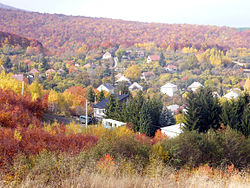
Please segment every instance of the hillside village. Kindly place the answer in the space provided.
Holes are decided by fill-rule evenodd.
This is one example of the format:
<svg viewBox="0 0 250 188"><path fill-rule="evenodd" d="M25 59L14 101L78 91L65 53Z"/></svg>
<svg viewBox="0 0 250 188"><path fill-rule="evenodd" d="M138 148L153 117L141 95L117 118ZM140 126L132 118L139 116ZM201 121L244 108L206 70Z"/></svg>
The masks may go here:
<svg viewBox="0 0 250 188"><path fill-rule="evenodd" d="M250 182L249 174L250 149L249 145L250 123L250 28L237 28L203 25L150 23L101 18L42 13L21 10L0 3L0 143L0 187L151 187L246 187ZM106 2L106 6L114 6Z"/></svg>

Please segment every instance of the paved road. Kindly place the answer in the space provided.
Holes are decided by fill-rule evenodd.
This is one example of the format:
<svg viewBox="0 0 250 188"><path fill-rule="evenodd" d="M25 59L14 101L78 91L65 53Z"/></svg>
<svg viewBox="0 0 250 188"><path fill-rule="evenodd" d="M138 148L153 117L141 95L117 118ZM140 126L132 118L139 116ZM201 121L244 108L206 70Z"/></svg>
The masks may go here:
<svg viewBox="0 0 250 188"><path fill-rule="evenodd" d="M60 123L64 123L65 125L70 123L71 122L77 122L78 124L79 120L78 118L72 118L59 116L52 114L45 113L43 117L43 120L46 121L54 122L54 120L56 120Z"/></svg>

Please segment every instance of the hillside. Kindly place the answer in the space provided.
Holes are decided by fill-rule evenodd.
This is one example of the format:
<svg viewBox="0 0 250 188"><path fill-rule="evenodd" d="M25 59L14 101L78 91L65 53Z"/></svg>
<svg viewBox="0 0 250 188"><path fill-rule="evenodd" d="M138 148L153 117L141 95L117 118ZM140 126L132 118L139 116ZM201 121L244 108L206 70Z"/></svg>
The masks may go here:
<svg viewBox="0 0 250 188"><path fill-rule="evenodd" d="M169 46L175 49L179 49L185 46L190 46L194 45L198 48L207 48L211 46L215 46L225 49L241 47L245 47L250 48L250 35L249 30L240 32L239 30L227 27L207 26L183 24L172 24L150 23L137 22L118 20L103 18L95 18L75 16L68 16L56 14L44 14L33 12L28 12L17 10L0 9L0 30L17 34L29 38L33 38L42 42L45 47L55 52L57 55L74 53L78 49L84 44L88 45L89 48L95 48L101 46L106 47L110 47L116 44L128 46L132 45L136 43L155 42L159 47L166 48Z"/></svg>

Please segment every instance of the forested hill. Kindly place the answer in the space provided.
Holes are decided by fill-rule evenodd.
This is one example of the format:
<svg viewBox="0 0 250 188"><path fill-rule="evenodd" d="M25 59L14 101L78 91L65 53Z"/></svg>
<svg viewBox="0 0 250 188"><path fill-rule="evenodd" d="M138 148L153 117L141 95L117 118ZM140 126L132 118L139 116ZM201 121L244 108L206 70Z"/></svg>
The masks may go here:
<svg viewBox="0 0 250 188"><path fill-rule="evenodd" d="M20 47L25 49L30 48L27 50L37 53L42 53L46 55L48 55L51 53L46 49L44 48L42 44L38 41L33 39L29 39L18 35L6 32L4 32L0 31L0 47L7 44L8 45L16 46L20 46Z"/></svg>
<svg viewBox="0 0 250 188"><path fill-rule="evenodd" d="M56 14L45 14L15 10L0 9L0 30L17 34L29 38L33 38L42 42L44 46L54 52L58 55L73 52L80 48L83 43L87 45L90 48L94 48L100 46L109 47L116 44L129 46L136 43L155 42L159 47L166 48L169 46L176 49L186 46L194 45L198 48L203 47L216 46L226 49L230 48L245 47L250 48L250 30L240 32L239 30L227 27L207 26L183 24L172 24L150 23L137 22L118 20L103 18L95 18L75 16L68 16Z"/></svg>

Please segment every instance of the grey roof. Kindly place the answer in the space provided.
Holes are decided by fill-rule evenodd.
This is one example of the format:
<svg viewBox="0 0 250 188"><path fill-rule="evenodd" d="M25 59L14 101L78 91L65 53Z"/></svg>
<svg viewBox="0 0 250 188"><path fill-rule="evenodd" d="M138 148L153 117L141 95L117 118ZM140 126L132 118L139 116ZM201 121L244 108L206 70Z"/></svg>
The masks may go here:
<svg viewBox="0 0 250 188"><path fill-rule="evenodd" d="M102 84L103 86L110 90L113 90L114 88L111 84L107 83Z"/></svg>
<svg viewBox="0 0 250 188"><path fill-rule="evenodd" d="M108 104L109 100L109 97L105 99L98 103L93 106L94 108L105 109L107 104ZM130 94L117 95L119 94L112 94L116 100L117 98L119 102L120 101L130 96L128 95Z"/></svg>

